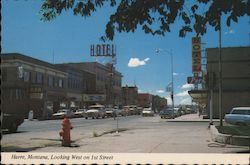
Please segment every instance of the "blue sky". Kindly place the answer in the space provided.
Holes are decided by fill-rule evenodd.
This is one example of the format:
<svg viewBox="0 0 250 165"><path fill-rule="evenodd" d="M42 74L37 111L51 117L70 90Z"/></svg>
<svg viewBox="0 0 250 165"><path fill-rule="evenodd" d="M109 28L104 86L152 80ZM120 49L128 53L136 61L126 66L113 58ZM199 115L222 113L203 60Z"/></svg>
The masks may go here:
<svg viewBox="0 0 250 165"><path fill-rule="evenodd" d="M17 1L13 0L3 0L2 5L2 44L2 53L18 52L41 60L53 63L53 58L55 63L95 61L96 59L90 56L90 44L100 44L99 37L104 34L106 22L114 9L105 7L92 15L93 17L85 18L78 16L73 16L71 11L65 12L54 20L50 22L44 22L40 21L41 15L39 12L42 0L21 0ZM165 88L171 81L171 66L170 55L166 52L172 49L174 60L174 87L176 104L183 103L190 103L190 98L186 91L191 88L186 83L187 77L192 75L191 60L191 38L195 35L191 33L184 38L178 37L178 19L175 25L171 26L172 31L164 36L158 36L146 35L142 30L138 29L133 33L116 33L114 41L109 43L117 45L117 60L116 69L123 74L122 85L132 85L136 84L139 88L139 92L146 92L159 95L163 97L169 97L169 93L165 93ZM222 26L222 47L237 46L249 46L249 34L250 28L249 21L249 17L246 16L239 19L238 24L232 23L232 27ZM202 42L205 43L204 48L218 47L218 33L209 27L207 34L202 37ZM98 62L103 63L107 62L111 59L105 58L98 58ZM156 55L155 49L165 50ZM130 67L132 63L134 67ZM225 18L223 23L225 24Z"/></svg>

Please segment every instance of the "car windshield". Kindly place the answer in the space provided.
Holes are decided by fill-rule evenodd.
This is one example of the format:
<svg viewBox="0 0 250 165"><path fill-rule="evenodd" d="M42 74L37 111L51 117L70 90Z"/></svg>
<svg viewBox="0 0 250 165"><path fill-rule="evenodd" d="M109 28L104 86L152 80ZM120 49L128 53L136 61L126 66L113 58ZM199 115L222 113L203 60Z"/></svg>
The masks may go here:
<svg viewBox="0 0 250 165"><path fill-rule="evenodd" d="M232 114L239 114L250 115L250 110L242 110L238 109L240 110L234 110L233 109Z"/></svg>
<svg viewBox="0 0 250 165"><path fill-rule="evenodd" d="M104 106L100 105L92 105L94 106L90 106L89 109L94 109L98 110L102 108L104 108Z"/></svg>
<svg viewBox="0 0 250 165"><path fill-rule="evenodd" d="M84 109L80 109L76 110L76 112L84 112L86 110Z"/></svg>
<svg viewBox="0 0 250 165"><path fill-rule="evenodd" d="M69 110L63 109L61 110L59 110L58 113L67 112Z"/></svg>

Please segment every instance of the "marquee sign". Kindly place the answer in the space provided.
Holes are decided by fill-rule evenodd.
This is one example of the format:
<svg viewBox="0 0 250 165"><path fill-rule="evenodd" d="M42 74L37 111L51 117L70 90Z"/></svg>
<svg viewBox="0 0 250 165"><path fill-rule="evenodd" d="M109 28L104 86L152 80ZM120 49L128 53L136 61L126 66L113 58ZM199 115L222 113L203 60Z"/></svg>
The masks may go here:
<svg viewBox="0 0 250 165"><path fill-rule="evenodd" d="M192 72L194 73L201 72L201 38L199 37L193 37L192 40Z"/></svg>
<svg viewBox="0 0 250 165"><path fill-rule="evenodd" d="M187 77L187 83L190 84L201 84L203 80L203 78L201 77L195 77L197 78L193 77Z"/></svg>
<svg viewBox="0 0 250 165"><path fill-rule="evenodd" d="M104 56L108 57L106 56L115 57L116 55L116 46L112 44L113 45L107 44L99 44L95 45L91 45L90 48L90 55L93 56Z"/></svg>

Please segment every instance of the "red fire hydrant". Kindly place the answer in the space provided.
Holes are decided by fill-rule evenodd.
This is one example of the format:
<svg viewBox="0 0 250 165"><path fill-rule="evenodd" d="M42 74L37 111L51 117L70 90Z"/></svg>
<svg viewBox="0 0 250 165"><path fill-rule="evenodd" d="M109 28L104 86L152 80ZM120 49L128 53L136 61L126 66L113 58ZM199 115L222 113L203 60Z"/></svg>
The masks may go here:
<svg viewBox="0 0 250 165"><path fill-rule="evenodd" d="M62 122L62 129L59 133L59 134L62 138L62 146L67 146L68 148L71 144L70 131L73 127L71 125L70 120L66 117L65 116Z"/></svg>

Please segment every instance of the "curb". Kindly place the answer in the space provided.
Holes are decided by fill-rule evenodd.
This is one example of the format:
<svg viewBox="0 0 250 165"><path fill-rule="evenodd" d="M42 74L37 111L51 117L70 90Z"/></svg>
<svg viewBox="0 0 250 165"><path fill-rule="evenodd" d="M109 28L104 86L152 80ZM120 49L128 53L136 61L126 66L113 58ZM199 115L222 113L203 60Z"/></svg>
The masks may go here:
<svg viewBox="0 0 250 165"><path fill-rule="evenodd" d="M220 143L233 145L244 146L250 146L250 137L248 136L240 136L225 134L221 134L214 125L211 125L210 127L210 131L212 136L212 140L215 142L219 142Z"/></svg>
<svg viewBox="0 0 250 165"><path fill-rule="evenodd" d="M182 120L178 119L180 120L176 119L177 120L173 119L169 119L171 120L167 120L167 122L205 122L209 123L211 121L209 120ZM218 120L213 120L213 122L219 122L219 120L217 121Z"/></svg>

